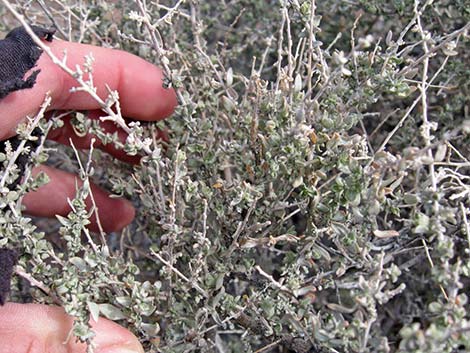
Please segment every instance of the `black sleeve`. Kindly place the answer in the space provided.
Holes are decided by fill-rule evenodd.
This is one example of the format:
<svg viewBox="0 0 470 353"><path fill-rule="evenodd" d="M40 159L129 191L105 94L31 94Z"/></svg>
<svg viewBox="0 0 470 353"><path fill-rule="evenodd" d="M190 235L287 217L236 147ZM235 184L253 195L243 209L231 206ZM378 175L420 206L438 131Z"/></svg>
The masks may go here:
<svg viewBox="0 0 470 353"><path fill-rule="evenodd" d="M0 99L4 98L10 93L19 90L33 87L40 70L35 70L25 79L25 73L34 67L42 52L22 26L13 30L2 40L0 40ZM36 26L31 26L35 34L47 41L52 41L56 29L47 29Z"/></svg>
<svg viewBox="0 0 470 353"><path fill-rule="evenodd" d="M0 248L0 305L4 305L8 294L10 291L10 284L14 266L16 265L17 259L17 253L13 250L5 248Z"/></svg>

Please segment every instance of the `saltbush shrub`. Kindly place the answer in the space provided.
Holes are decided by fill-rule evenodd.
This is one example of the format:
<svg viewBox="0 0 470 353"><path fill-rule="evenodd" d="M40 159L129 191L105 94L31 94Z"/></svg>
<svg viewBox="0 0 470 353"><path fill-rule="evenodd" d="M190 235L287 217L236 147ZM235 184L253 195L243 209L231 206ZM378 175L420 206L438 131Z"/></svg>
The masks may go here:
<svg viewBox="0 0 470 353"><path fill-rule="evenodd" d="M284 0L164 1L16 1L13 5L29 23L55 27L61 39L127 50L165 69L165 84L178 90L179 105L174 115L162 123L128 123L129 136L124 144L100 129L82 112L72 112L77 131L90 129L101 139L144 159L133 168L95 150L85 152L43 141L30 153L35 163L58 165L78 173L84 182L72 201L75 211L59 219L59 226L23 215L19 203L22 194L48 181L44 174L32 179L28 171L23 183L14 189L2 188L1 245L20 249L21 255L13 282L13 300L58 304L75 318L74 335L91 344L93 333L87 325L89 317L101 314L131 329L150 352L470 352L468 288L470 283L469 169L470 99L470 3L466 0L369 0L347 1ZM120 234L90 235L86 228L90 216L83 200L90 194L89 179L134 202L137 209L136 221ZM16 150L7 147L2 155L2 179L15 178L15 168L9 163ZM18 18L1 6L2 32L18 26ZM111 96L103 110L119 124L125 123L115 109L117 97ZM44 131L60 124L60 119L42 120L39 116L31 122ZM156 129L168 130L168 142L155 140ZM32 125L19 127L21 138L28 140ZM76 86L90 90L89 82L81 80ZM92 67L91 58L82 61Z"/></svg>

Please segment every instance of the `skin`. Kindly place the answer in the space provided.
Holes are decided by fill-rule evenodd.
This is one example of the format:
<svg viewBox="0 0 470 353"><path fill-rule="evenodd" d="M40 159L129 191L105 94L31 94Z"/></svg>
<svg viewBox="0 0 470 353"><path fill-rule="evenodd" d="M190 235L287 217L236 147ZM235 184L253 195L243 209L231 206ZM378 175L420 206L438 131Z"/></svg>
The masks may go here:
<svg viewBox="0 0 470 353"><path fill-rule="evenodd" d="M160 69L141 59L126 52L55 40L49 45L56 56L62 57L63 51L67 51L67 63L69 67L83 64L83 57L91 52L95 60L93 67L94 83L101 98L107 98L107 86L119 92L121 107L123 116L142 121L154 121L163 119L172 113L177 103L175 91L161 87L163 75ZM86 353L86 347L72 339L67 339L73 320L60 308L46 305L9 303L0 308L0 353ZM0 140L14 135L15 127L28 115L33 117L42 103L46 93L50 92L52 103L48 110L81 110L89 112L90 116L97 119L101 114L97 103L84 92L70 93L70 88L76 86L76 82L53 63L45 53L36 64L41 70L34 88L15 92L0 100ZM28 214L45 217L53 217L57 214L65 216L71 210L66 200L74 197L77 179L75 175L44 166L35 169L34 174L42 170L50 176L50 183L27 195L23 201ZM96 322L91 322L96 334L97 353L116 353L143 352L142 348L133 334L113 322L101 318ZM92 188L100 216L101 225L108 232L120 230L131 222L136 212L131 203L125 199L111 198L105 190L93 184ZM86 148L93 136L75 137L66 117L64 128L52 132L48 137L67 144L70 138L78 148ZM136 163L138 159L128 157L110 146L103 146L98 143L94 145L127 162ZM125 138L125 133L110 123L105 126L110 132L117 131L120 137ZM96 220L92 220L91 229L97 230Z"/></svg>

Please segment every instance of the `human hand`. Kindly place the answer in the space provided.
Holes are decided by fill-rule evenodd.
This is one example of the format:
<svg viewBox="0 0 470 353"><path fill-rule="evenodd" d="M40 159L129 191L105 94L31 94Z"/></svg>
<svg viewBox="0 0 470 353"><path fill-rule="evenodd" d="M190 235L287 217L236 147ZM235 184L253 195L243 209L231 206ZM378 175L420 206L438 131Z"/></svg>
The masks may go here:
<svg viewBox="0 0 470 353"><path fill-rule="evenodd" d="M54 41L49 45L56 56L61 57L64 50L67 50L67 65L72 68L83 63L84 56L92 53L95 60L93 67L94 82L99 96L105 100L108 93L106 86L119 92L122 115L138 120L151 121L162 119L171 114L176 104L175 91L162 88L162 72L151 64L131 54L120 51L61 41ZM84 345L75 343L73 338L66 341L73 321L61 308L30 304L10 304L0 307L0 353L55 352L64 351L76 353L83 353L86 349ZM47 110L86 110L92 118L96 119L100 116L99 104L85 92L70 93L70 88L77 86L75 80L56 66L44 52L36 64L41 71L33 88L14 92L0 101L0 141L14 135L14 129L27 115L34 116L48 91L53 101ZM76 179L74 175L45 166L41 166L32 172L45 171L50 178L50 182L36 191L29 194L23 199L27 214L52 218L57 214L65 216L71 211L66 198L72 199L75 195ZM97 186L92 184L93 195L100 214L100 222L106 232L118 230L130 223L134 216L134 208L127 200L109 197L108 193ZM97 334L95 341L98 353L131 352L143 352L142 348L135 337L125 329L101 317L98 323L91 322ZM49 137L66 144L71 138L77 148L88 148L92 136L77 137L66 118L64 127L53 132ZM133 160L110 145L100 145L98 140L96 146L125 161ZM124 132L111 123L105 123L108 132L118 131L119 136L125 136ZM97 229L96 220L92 220L90 228Z"/></svg>
<svg viewBox="0 0 470 353"><path fill-rule="evenodd" d="M74 353L86 353L86 345L78 342L70 334L72 327L73 319L65 314L64 310L58 307L34 304L26 304L6 303L0 310L0 353L57 353L61 352ZM97 347L95 353L139 353L144 352L136 337L132 333L120 326L108 320L101 318L97 322L91 321L92 328L96 334L93 340Z"/></svg>
<svg viewBox="0 0 470 353"><path fill-rule="evenodd" d="M174 90L162 88L162 72L158 68L142 59L125 52L69 42L54 40L49 46L57 57L62 57L63 51L67 51L67 65L72 68L83 63L84 57L91 53L95 59L93 66L93 76L98 95L105 100L108 93L106 86L119 92L122 115L136 120L149 121L159 120L171 114L176 104L176 96ZM38 110L47 92L51 92L52 102L48 110L86 110L91 118L97 119L99 115L103 115L97 102L86 92L70 92L71 88L77 86L75 79L60 69L44 52L36 64L41 71L33 88L14 92L0 101L0 141L13 135L16 127L27 115L33 116ZM43 165L32 172L46 171L51 181L36 192L28 194L23 200L28 214L44 217L65 216L71 211L66 198L72 199L75 194L75 176ZM130 223L134 216L134 209L128 201L117 198L110 198L106 192L96 186L92 186L92 191L100 213L101 224L106 232L118 230ZM66 117L64 127L52 132L48 138L67 144L71 138L77 148L89 148L92 136L77 137ZM116 157L125 161L132 161L132 157L127 156L124 152L117 150L110 144L101 147L98 140L94 147L101 148ZM115 131L124 139L125 133L109 121L101 124L111 133ZM96 230L96 220L92 220L91 229Z"/></svg>

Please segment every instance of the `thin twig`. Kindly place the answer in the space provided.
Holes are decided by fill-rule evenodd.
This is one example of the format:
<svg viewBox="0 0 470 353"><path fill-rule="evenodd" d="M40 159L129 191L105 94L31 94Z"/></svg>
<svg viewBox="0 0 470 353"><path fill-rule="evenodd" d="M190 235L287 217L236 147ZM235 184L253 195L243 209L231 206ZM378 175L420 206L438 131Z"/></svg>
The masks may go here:
<svg viewBox="0 0 470 353"><path fill-rule="evenodd" d="M177 269L174 267L159 254L155 252L155 251L151 249L150 251L153 256L154 256L166 266L174 273L184 281L188 283L189 284L201 294L206 298L209 298L209 294L202 288L196 283L188 278L184 275Z"/></svg>
<svg viewBox="0 0 470 353"><path fill-rule="evenodd" d="M31 275L25 271L20 265L16 266L14 272L19 276L23 278L29 282L32 286L39 288L39 289L50 297L51 297L55 304L60 306L63 304L59 298L57 297L53 291L43 283L37 280Z"/></svg>

